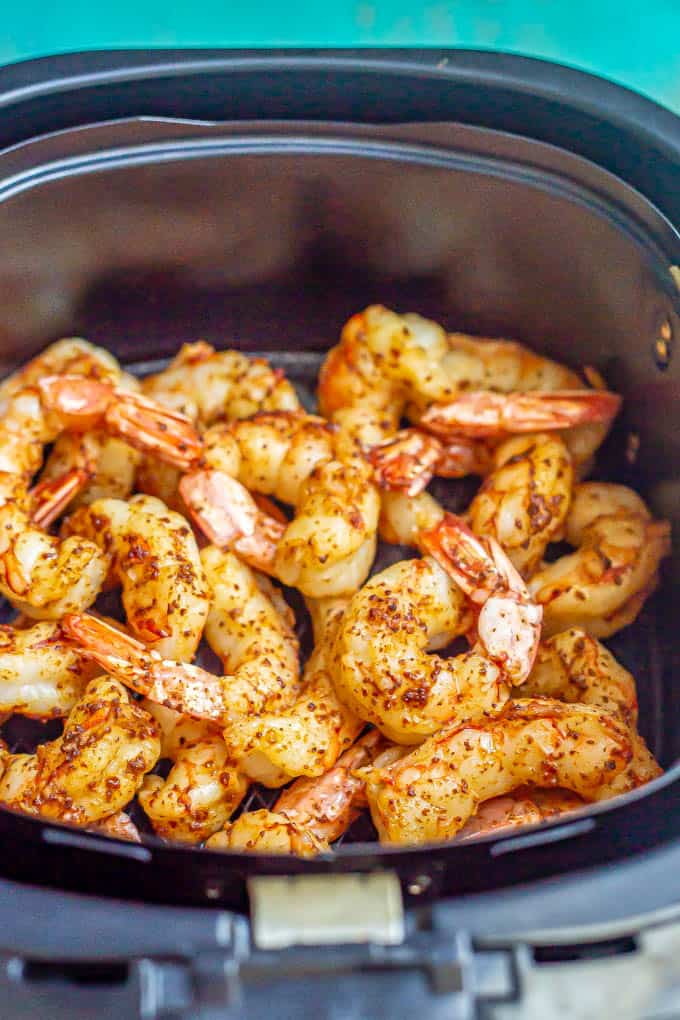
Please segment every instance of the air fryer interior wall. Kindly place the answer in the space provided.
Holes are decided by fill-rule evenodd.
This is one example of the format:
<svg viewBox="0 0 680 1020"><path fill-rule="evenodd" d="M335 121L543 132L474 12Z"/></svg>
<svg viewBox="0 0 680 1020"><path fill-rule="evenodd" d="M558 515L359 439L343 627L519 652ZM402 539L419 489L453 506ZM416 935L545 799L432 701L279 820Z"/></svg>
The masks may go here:
<svg viewBox="0 0 680 1020"><path fill-rule="evenodd" d="M64 133L0 155L0 358L7 369L59 336L79 334L108 347L128 363L138 366L174 353L181 342L201 337L219 346L278 353L294 379L305 382L317 361L310 355L334 344L344 320L368 303L379 302L431 316L452 330L516 338L572 365L595 364L625 399L625 413L602 453L595 475L635 485L665 516L679 514L680 416L677 357L665 365L656 341L663 335L680 336L680 300L668 267L680 259L680 241L671 227L646 201L606 173L560 150L483 130L454 125L384 129L346 126L211 126L136 122ZM609 644L638 678L642 731L666 768L680 758L680 731L671 672L680 659L680 637L669 621L678 570L668 567L662 588L637 623ZM642 808L601 805L597 815L616 814L625 833L627 809L637 826ZM360 866L373 866L383 852L368 848ZM184 850L159 851L194 866ZM631 434L639 439L638 459L631 460ZM290 867L269 861L264 870ZM251 866L240 857L239 875ZM653 786L671 784L673 774Z"/></svg>

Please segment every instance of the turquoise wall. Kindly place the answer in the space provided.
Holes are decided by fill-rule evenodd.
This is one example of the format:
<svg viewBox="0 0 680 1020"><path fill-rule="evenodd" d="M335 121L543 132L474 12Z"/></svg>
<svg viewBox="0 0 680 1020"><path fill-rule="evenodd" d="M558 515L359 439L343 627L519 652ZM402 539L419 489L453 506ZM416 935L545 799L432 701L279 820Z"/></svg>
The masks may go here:
<svg viewBox="0 0 680 1020"><path fill-rule="evenodd" d="M401 0L379 3L361 0L322 3L318 0L281 0L231 4L224 0L104 0L31 0L20 2L6 3L0 23L0 63L78 49L119 47L232 46L459 46L497 49L552 59L602 74L650 96L680 112L680 0L589 0L456 0L416 4Z"/></svg>

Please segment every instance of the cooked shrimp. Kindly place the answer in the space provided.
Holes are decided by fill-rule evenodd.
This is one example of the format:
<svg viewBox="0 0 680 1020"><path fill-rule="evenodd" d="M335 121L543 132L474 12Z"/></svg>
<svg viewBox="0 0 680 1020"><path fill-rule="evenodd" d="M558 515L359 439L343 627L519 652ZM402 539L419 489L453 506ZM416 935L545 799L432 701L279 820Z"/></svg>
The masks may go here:
<svg viewBox="0 0 680 1020"><path fill-rule="evenodd" d="M179 488L194 519L216 545L230 545L255 566L315 599L351 593L363 582L374 559L380 496L371 479L371 469L362 456L338 453L334 431L321 419L303 412L295 413L264 414L227 426L216 426L205 434L205 461L209 469L186 475ZM237 483L251 491L276 498L297 508L294 519L287 526L276 523L260 542L262 513ZM250 540L250 550L243 538Z"/></svg>
<svg viewBox="0 0 680 1020"><path fill-rule="evenodd" d="M252 853L281 854L292 854L302 857L311 857L330 850L327 843L318 839L311 833L283 814L265 809L242 813L238 818L205 841L205 849L221 851L231 850Z"/></svg>
<svg viewBox="0 0 680 1020"><path fill-rule="evenodd" d="M105 383L118 384L123 373L115 357L108 351L81 338L65 338L53 343L19 369L0 382L0 417L4 414L6 401L20 391L37 386L40 380L48 376L67 374L91 378Z"/></svg>
<svg viewBox="0 0 680 1020"><path fill-rule="evenodd" d="M109 498L125 499L133 492L135 475L141 454L128 443L99 428L82 434L65 432L59 436L41 474L42 484L58 480L68 472L79 469L86 472L87 478L80 491L75 494L71 502L73 508L83 505L88 505L100 499ZM160 462L154 461L157 468Z"/></svg>
<svg viewBox="0 0 680 1020"><path fill-rule="evenodd" d="M497 835L510 830L547 821L583 807L585 803L583 799L567 790L555 789L542 790L538 789L520 788L513 793L481 802L477 811L466 823L456 836L456 842L480 838L487 835Z"/></svg>
<svg viewBox="0 0 680 1020"><path fill-rule="evenodd" d="M99 423L115 434L126 436L133 443L167 456L170 448L176 463L188 463L191 435L176 416L169 417L156 407L139 402L139 398L93 378L72 375L41 378L36 388L19 390L9 395L0 427L0 574L0 590L19 610L41 618L56 618L64 612L85 608L93 602L106 574L106 559L93 543L80 537L71 537L62 542L32 527L28 518L27 491L32 477L40 466L44 444L53 440L64 430L87 431Z"/></svg>
<svg viewBox="0 0 680 1020"><path fill-rule="evenodd" d="M249 357L237 351L216 352L210 345L200 342L185 344L166 370L143 379L142 388L144 393L165 406L188 416L202 429L220 421L228 422L251 417L258 412L277 411L295 411L302 409L296 392L281 370L273 369L265 359ZM185 509L178 491L181 475L178 470L151 457L143 457L137 471L137 486L143 491L160 498L174 509Z"/></svg>
<svg viewBox="0 0 680 1020"><path fill-rule="evenodd" d="M535 604L523 580L495 539L491 536L485 543L474 535L460 517L447 513L432 530L420 533L419 544L424 552L433 557L463 590L478 609L476 624L477 639L488 657L499 665L511 684L522 684L530 673L536 654L541 633L542 609Z"/></svg>
<svg viewBox="0 0 680 1020"><path fill-rule="evenodd" d="M329 845L344 833L365 806L364 780L354 775L354 770L364 767L382 751L384 743L376 731L371 731L343 754L332 768L319 778L302 778L282 792L272 811L263 810L247 813L208 840L206 847L214 849L243 849L272 853L293 853L303 857L330 850Z"/></svg>
<svg viewBox="0 0 680 1020"><path fill-rule="evenodd" d="M574 628L551 638L540 646L534 670L522 689L522 694L529 696L547 696L569 702L578 702L598 706L618 715L630 726L633 752L629 765L617 777L611 788L617 793L626 792L662 774L662 770L635 727L637 722L637 698L634 678L601 643L585 632Z"/></svg>
<svg viewBox="0 0 680 1020"><path fill-rule="evenodd" d="M100 677L91 681L68 717L63 734L55 740L39 746L35 754L11 754L4 752L0 759L0 803L12 809L71 824L87 826L109 817L125 807L140 787L143 777L156 763L161 748L157 724L129 695L124 686L109 677Z"/></svg>
<svg viewBox="0 0 680 1020"><path fill-rule="evenodd" d="M151 700L190 716L227 726L247 714L281 710L293 701L298 692L297 642L289 626L260 587L252 571L232 554L208 546L201 555L213 596L213 602L206 624L206 637L231 674L219 677L197 666L164 659L155 651L93 616L66 616L63 621L64 632L89 656L134 690Z"/></svg>
<svg viewBox="0 0 680 1020"><path fill-rule="evenodd" d="M602 709L583 705L568 705L548 699L529 699L509 702L502 716L479 725L448 726L389 767L367 772L367 796L372 818L383 842L411 845L449 839L462 828L481 802L509 793L526 782L539 786L560 786L572 791L587 801L604 800L614 795L613 782L625 769L632 755L631 736L625 724Z"/></svg>
<svg viewBox="0 0 680 1020"><path fill-rule="evenodd" d="M163 657L191 661L200 641L209 610L209 589L194 535L185 518L167 508L161 501L147 495L136 495L128 501L105 499L80 508L68 520L65 528L94 542L112 558L112 573L122 586L122 600L128 622L134 634L156 650Z"/></svg>
<svg viewBox="0 0 680 1020"><path fill-rule="evenodd" d="M130 842L140 843L141 839L138 829L132 820L126 813L121 811L107 818L89 825L87 831Z"/></svg>
<svg viewBox="0 0 680 1020"><path fill-rule="evenodd" d="M445 405L432 405L420 418L420 426L445 439L461 437L480 439L519 433L529 433L551 430L567 430L586 423L611 423L620 409L621 397L606 390L566 390L531 393L497 393L490 391L476 391L460 394Z"/></svg>
<svg viewBox="0 0 680 1020"><path fill-rule="evenodd" d="M509 684L522 682L529 673L540 633L540 611L531 604L522 582L497 545L491 557L459 520L448 514L427 537L433 556L398 563L370 579L351 601L342 620L335 643L335 685L338 695L359 717L377 726L389 738L401 744L419 743L449 721L476 721L499 713L509 696ZM473 620L468 601L480 606L476 640L471 650L446 659L427 653L470 631ZM449 561L449 549L461 544L466 558ZM457 579L463 578L464 592Z"/></svg>
<svg viewBox="0 0 680 1020"><path fill-rule="evenodd" d="M315 628L315 648L305 667L300 694L290 707L280 712L240 719L224 733L225 740L240 769L253 780L270 787L280 786L299 776L318 777L334 765L341 753L350 746L364 727L364 723L337 698L332 678L332 644L348 599L324 600L311 607Z"/></svg>
<svg viewBox="0 0 680 1020"><path fill-rule="evenodd" d="M138 794L139 803L149 818L157 835L164 839L189 844L199 843L221 828L241 802L248 788L248 780L239 773L230 760L219 730L179 715L161 706L146 701L145 707L158 722L163 730L161 757L172 759L173 765L166 779L153 775L146 775Z"/></svg>
<svg viewBox="0 0 680 1020"><path fill-rule="evenodd" d="M511 341L474 338L459 334L446 334L438 324L414 315L400 315L380 306L372 306L349 320L342 332L339 345L329 352L319 378L319 400L322 413L351 433L367 448L393 438L404 412L417 423L422 421L430 430L439 424L452 449L440 461L447 466L443 473L456 476L484 468L487 451L473 439L467 442L461 434L471 418L479 428L481 420L495 414L494 422L487 421L484 434L502 437L502 429L540 431L547 427L568 429L564 437L577 464L588 460L601 443L619 406L619 398L602 390L589 391L574 372ZM435 447L428 446L424 464L418 465L411 455L417 442L407 435L393 447L394 466L389 470L390 452L377 453L379 479L417 494L425 476L439 470ZM542 397L524 397L528 391L567 391L566 397L553 399L550 413ZM537 424L538 418L550 425Z"/></svg>
<svg viewBox="0 0 680 1020"><path fill-rule="evenodd" d="M670 552L670 525L664 521L653 521L645 504L637 494L624 486L607 483L589 482L575 487L570 510L565 521L565 538L577 551L541 567L528 583L535 601L544 608L544 634L550 636L573 627L581 628L596 637L606 637L633 622L649 594L657 587L660 562Z"/></svg>
<svg viewBox="0 0 680 1020"><path fill-rule="evenodd" d="M598 706L620 715L625 722L634 726L637 721L637 701L635 679L598 640L582 630L572 628L554 636L540 645L533 670L521 690L522 696L554 698L571 703L576 702Z"/></svg>
<svg viewBox="0 0 680 1020"><path fill-rule="evenodd" d="M86 685L100 670L64 640L58 622L38 622L27 629L17 629L13 626L0 626L0 713L13 713L44 720L67 715L82 695Z"/></svg>
<svg viewBox="0 0 680 1020"><path fill-rule="evenodd" d="M210 344L201 341L184 345L166 369L142 380L142 392L164 404L168 394L175 398L177 409L186 398L194 405L196 419L201 426L207 427L219 420L227 421L247 418L260 411L297 411L301 406L294 388L281 370L272 368L265 359L247 356L239 351L232 350L216 351Z"/></svg>
<svg viewBox="0 0 680 1020"><path fill-rule="evenodd" d="M512 438L500 444L495 452L493 468L469 507L466 516L472 530L476 535L496 538L517 570L525 577L530 577L542 559L548 544L561 538L570 502L573 483L573 466L566 446L560 437L546 434Z"/></svg>

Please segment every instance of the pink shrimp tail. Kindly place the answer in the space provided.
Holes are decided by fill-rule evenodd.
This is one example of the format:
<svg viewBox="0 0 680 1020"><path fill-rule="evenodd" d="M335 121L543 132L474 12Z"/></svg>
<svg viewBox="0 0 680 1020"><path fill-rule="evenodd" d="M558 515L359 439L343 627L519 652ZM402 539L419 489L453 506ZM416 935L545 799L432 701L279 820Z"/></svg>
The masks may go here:
<svg viewBox="0 0 680 1020"><path fill-rule="evenodd" d="M201 470L184 476L179 485L180 492L194 521L212 543L222 548L231 548L260 570L271 571L276 551L276 546L287 525L263 512L245 487L235 479L224 472L215 470Z"/></svg>
<svg viewBox="0 0 680 1020"><path fill-rule="evenodd" d="M432 405L423 415L420 421L422 427L443 438L457 437L480 438L527 432L568 429L586 423L610 422L617 415L622 397L609 391L593 390L565 390L502 394L490 391L475 391L461 394L446 404Z"/></svg>
<svg viewBox="0 0 680 1020"><path fill-rule="evenodd" d="M31 490L29 494L31 499L31 520L36 527L45 529L57 519L76 495L84 489L92 476L91 472L83 468L71 468L55 479L42 481Z"/></svg>

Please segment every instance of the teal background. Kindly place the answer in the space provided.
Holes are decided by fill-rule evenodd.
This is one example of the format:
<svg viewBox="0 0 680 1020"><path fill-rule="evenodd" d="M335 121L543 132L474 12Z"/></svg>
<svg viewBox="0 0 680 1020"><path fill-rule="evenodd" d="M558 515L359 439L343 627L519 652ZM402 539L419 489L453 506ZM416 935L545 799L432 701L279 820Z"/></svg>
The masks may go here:
<svg viewBox="0 0 680 1020"><path fill-rule="evenodd" d="M117 47L250 46L452 46L495 49L556 60L609 77L651 97L680 112L680 0L486 0L456 0L418 3L400 0L378 3L367 0L284 0L236 3L223 0L42 0L5 0L0 21L0 64L56 52Z"/></svg>

